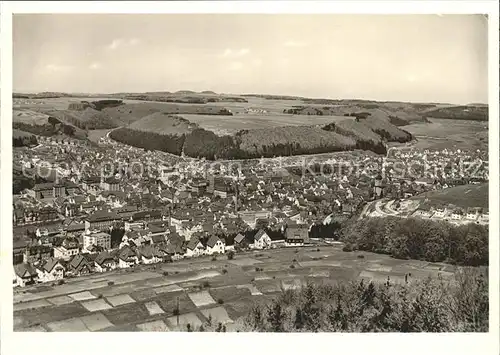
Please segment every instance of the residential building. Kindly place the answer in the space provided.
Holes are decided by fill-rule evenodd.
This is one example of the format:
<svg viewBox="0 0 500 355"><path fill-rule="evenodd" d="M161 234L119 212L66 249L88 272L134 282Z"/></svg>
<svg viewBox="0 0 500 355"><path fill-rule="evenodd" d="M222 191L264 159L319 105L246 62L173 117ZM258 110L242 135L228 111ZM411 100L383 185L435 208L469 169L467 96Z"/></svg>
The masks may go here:
<svg viewBox="0 0 500 355"><path fill-rule="evenodd" d="M79 253L80 248L78 239L74 237L68 237L66 238L65 238L61 245L55 248L54 249L54 257L57 259L69 260L73 257Z"/></svg>
<svg viewBox="0 0 500 355"><path fill-rule="evenodd" d="M224 254L225 252L225 243L218 237L214 235L212 235L208 240L206 244L206 249L205 253L209 255L216 254Z"/></svg>
<svg viewBox="0 0 500 355"><path fill-rule="evenodd" d="M271 239L267 233L262 229L260 229L254 237L254 244L249 246L255 249L265 249L270 247L271 245Z"/></svg>
<svg viewBox="0 0 500 355"><path fill-rule="evenodd" d="M116 213L107 211L97 211L88 217L85 221L85 227L86 231L91 230L96 230L103 231L108 229L116 222L120 220L119 216Z"/></svg>
<svg viewBox="0 0 500 355"><path fill-rule="evenodd" d="M108 250L111 249L111 235L107 233L102 232L92 233L88 231L83 235L83 249L90 251L89 248L92 246L98 246L104 249L104 250Z"/></svg>
<svg viewBox="0 0 500 355"><path fill-rule="evenodd" d="M93 271L93 267L87 259L84 254L76 254L71 260L68 264L68 272L76 276L85 275L90 273Z"/></svg>
<svg viewBox="0 0 500 355"><path fill-rule="evenodd" d="M16 277L16 282L17 286L24 287L28 285L31 285L36 283L38 279L38 275L34 267L31 264L24 263L20 264L14 265L14 269Z"/></svg>
<svg viewBox="0 0 500 355"><path fill-rule="evenodd" d="M129 268L134 266L138 264L139 260L137 255L135 251L134 251L129 247L125 246L124 248L120 249L118 256L118 267L121 268Z"/></svg>
<svg viewBox="0 0 500 355"><path fill-rule="evenodd" d="M63 279L65 272L65 268L63 264L62 264L60 260L53 258L51 258L38 265L36 269L38 276L38 282L50 282Z"/></svg>
<svg viewBox="0 0 500 355"><path fill-rule="evenodd" d="M99 272L103 272L113 270L117 268L118 264L115 258L107 251L101 251L103 252L99 253L94 261L95 267L95 271Z"/></svg>
<svg viewBox="0 0 500 355"><path fill-rule="evenodd" d="M200 256L205 254L205 248L201 242L198 238L192 238L187 244L186 248L186 252L185 256L188 257L195 257Z"/></svg>

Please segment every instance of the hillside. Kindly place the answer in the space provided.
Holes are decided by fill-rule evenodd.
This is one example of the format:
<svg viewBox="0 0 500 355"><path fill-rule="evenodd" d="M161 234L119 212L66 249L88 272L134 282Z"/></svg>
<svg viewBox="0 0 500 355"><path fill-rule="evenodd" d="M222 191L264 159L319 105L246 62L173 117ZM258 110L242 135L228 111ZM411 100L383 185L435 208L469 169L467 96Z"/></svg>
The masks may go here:
<svg viewBox="0 0 500 355"><path fill-rule="evenodd" d="M428 122L419 112L418 114L415 109L401 105L386 105L379 103L367 103L363 104L348 102L350 103L341 102L334 105L328 105L326 101L316 101L313 102L322 102L322 104L308 105L298 105L288 109L284 109L283 113L295 115L309 115L332 116L348 116L362 118L371 117L378 118L396 125L401 126L418 122Z"/></svg>
<svg viewBox="0 0 500 355"><path fill-rule="evenodd" d="M120 126L120 121L111 117L106 113L95 109L91 107L84 107L86 108L75 110L57 110L47 111L46 113L64 122L69 123L79 128L87 130L96 129L101 129L114 128Z"/></svg>
<svg viewBox="0 0 500 355"><path fill-rule="evenodd" d="M474 106L468 105L466 106L459 106L445 107L433 109L429 110L424 113L426 117L447 119L466 120L488 121L488 106L486 105Z"/></svg>
<svg viewBox="0 0 500 355"><path fill-rule="evenodd" d="M179 116L172 115L162 112L155 112L136 121L129 125L128 128L139 131L154 132L167 132L172 135L180 135L189 133L194 129L198 128L196 124L189 121Z"/></svg>
<svg viewBox="0 0 500 355"><path fill-rule="evenodd" d="M355 148L356 143L354 139L334 132L328 132L318 127L310 126L291 126L287 127L280 127L268 129L255 129L241 132L236 136L240 142L240 149L256 157L263 156L267 157L306 154L322 153L334 151L351 150Z"/></svg>
<svg viewBox="0 0 500 355"><path fill-rule="evenodd" d="M13 147L32 146L34 146L38 144L36 137L32 134L22 131L13 128L12 133L13 143Z"/></svg>
<svg viewBox="0 0 500 355"><path fill-rule="evenodd" d="M463 208L476 207L488 208L489 194L488 183L484 183L480 184L472 184L462 185L440 190L434 190L413 197L410 199L419 200L425 200L425 203L434 206L444 206L450 204Z"/></svg>
<svg viewBox="0 0 500 355"><path fill-rule="evenodd" d="M390 142L398 142L402 143L410 141L412 139L412 135L410 133L403 130L390 123L390 122L382 118L370 116L362 120L363 124L370 128L376 133L386 140Z"/></svg>

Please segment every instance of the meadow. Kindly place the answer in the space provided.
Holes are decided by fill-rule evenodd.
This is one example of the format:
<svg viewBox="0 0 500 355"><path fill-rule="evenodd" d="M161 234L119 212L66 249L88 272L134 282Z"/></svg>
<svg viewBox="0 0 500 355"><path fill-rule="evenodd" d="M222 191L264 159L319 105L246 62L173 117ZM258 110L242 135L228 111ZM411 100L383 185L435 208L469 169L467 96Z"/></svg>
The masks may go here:
<svg viewBox="0 0 500 355"><path fill-rule="evenodd" d="M238 113L231 116L197 115L191 114L182 114L181 116L207 130L209 130L219 135L230 134L234 134L240 130L245 129L262 129L278 127L291 126L318 125L325 125L330 123L353 118L338 116L319 116L297 115L289 115L276 113L270 114L260 114Z"/></svg>
<svg viewBox="0 0 500 355"><path fill-rule="evenodd" d="M318 245L313 247L291 248L237 253L232 261L225 256L217 256L217 260L207 257L183 260L169 264L144 265L130 270L120 270L66 280L64 285L40 285L14 290L14 331L67 331L174 330L186 330L187 323L194 325L205 323L211 318L215 322L225 323L228 331L241 329L241 323L254 304L267 303L285 290L298 288L310 281L319 284L333 285L340 281L361 280L385 283L389 277L392 283L404 283L406 274L411 273L410 281L438 275L446 279L452 277L457 268L452 265L412 260L399 260L368 252L343 252L341 245Z"/></svg>

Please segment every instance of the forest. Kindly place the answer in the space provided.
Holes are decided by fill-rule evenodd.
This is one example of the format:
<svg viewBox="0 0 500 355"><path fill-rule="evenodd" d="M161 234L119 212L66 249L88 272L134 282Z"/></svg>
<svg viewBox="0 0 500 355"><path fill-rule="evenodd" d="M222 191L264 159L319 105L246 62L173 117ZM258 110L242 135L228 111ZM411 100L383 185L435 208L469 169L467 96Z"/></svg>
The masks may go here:
<svg viewBox="0 0 500 355"><path fill-rule="evenodd" d="M487 332L489 316L488 271L475 268L463 268L458 271L451 282L440 278L431 278L414 280L410 277L404 285L391 283L390 279L385 283L370 283L362 281L340 281L333 285L309 283L300 289L283 290L273 301L264 303L256 303L246 316L243 331L272 332Z"/></svg>
<svg viewBox="0 0 500 355"><path fill-rule="evenodd" d="M340 240L344 242L346 251L359 250L385 254L401 259L410 259L423 260L431 262L443 262L467 266L487 266L489 261L488 252L488 227L472 223L458 226L442 221L438 221L409 218L389 217L385 218L369 218L353 221L342 229Z"/></svg>

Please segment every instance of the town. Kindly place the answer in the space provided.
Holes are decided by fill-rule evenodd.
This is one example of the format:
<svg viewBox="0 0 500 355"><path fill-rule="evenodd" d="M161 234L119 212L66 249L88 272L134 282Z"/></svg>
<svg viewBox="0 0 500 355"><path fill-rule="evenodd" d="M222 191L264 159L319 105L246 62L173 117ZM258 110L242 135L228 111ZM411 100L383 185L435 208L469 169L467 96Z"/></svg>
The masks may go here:
<svg viewBox="0 0 500 355"><path fill-rule="evenodd" d="M24 286L37 283L61 281L65 278L145 264L172 262L180 259L228 253L233 254L243 250L306 246L321 243L335 243L338 239L338 229L342 222L356 216L382 216L386 215L438 219L457 224L471 223L488 224L488 209L479 207L429 206L411 198L424 193L456 186L488 182L488 165L487 152L479 150L432 150L402 149L395 154L382 157L363 151L348 152L307 157L292 157L231 162L215 162L175 156L162 152L139 149L116 142L106 135L94 143L69 138L39 137L35 148L16 148L13 153L14 167L14 265L13 286Z"/></svg>

